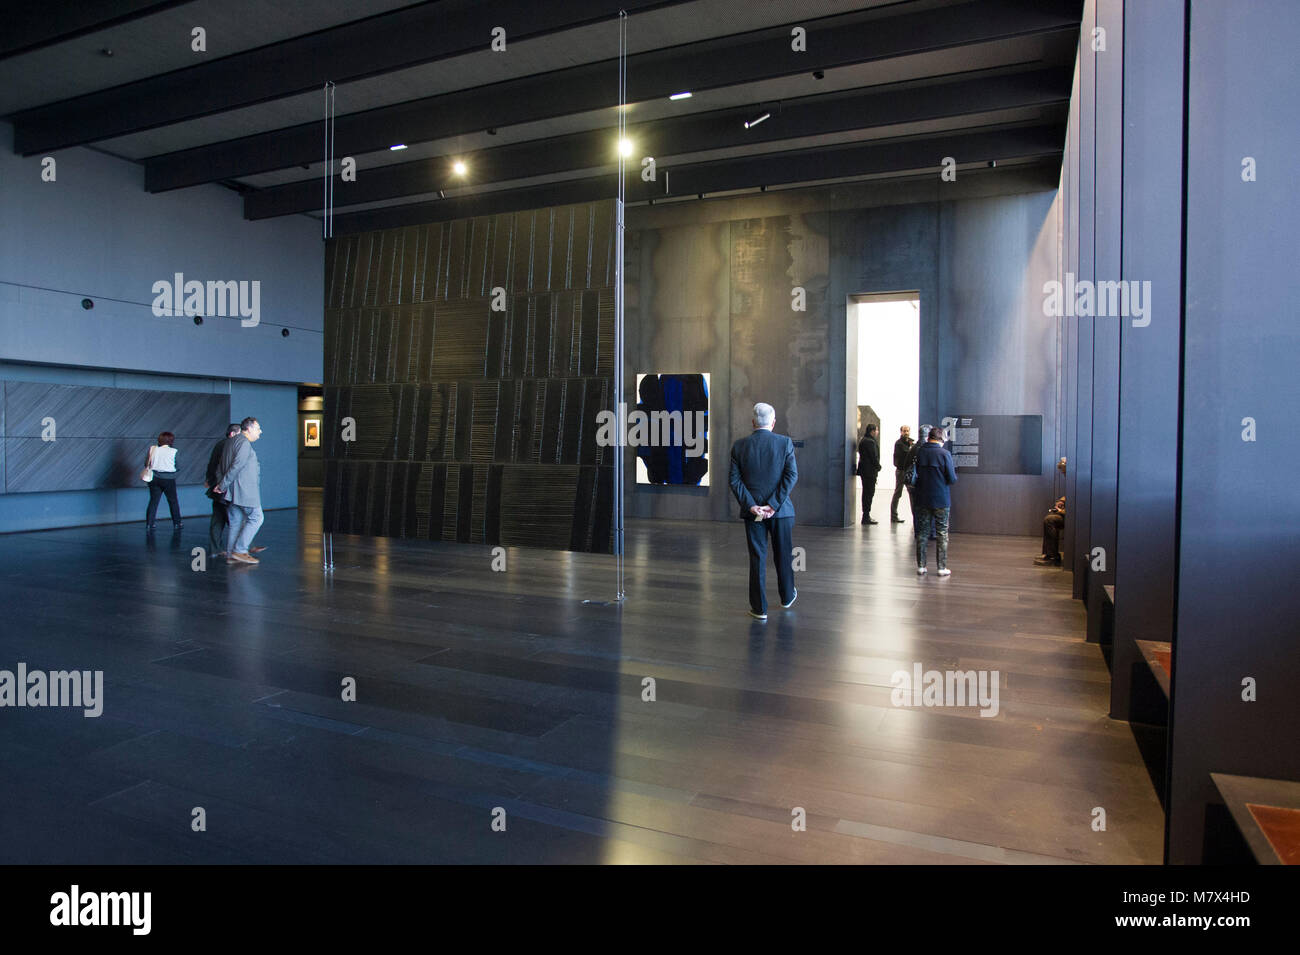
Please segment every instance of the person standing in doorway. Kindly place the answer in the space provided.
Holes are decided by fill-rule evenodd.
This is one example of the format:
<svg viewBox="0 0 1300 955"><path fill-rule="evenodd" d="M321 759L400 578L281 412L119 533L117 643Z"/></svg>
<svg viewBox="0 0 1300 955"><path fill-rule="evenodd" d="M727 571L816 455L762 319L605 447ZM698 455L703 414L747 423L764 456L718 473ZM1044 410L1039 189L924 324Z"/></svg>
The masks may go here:
<svg viewBox="0 0 1300 955"><path fill-rule="evenodd" d="M749 582L750 616L759 620L767 620L767 605L765 593L766 552L770 535L777 573L779 593L783 608L790 608L797 596L793 575L792 531L795 515L790 494L797 481L797 469L792 439L774 433L775 411L771 405L761 402L754 405L751 435L736 441L731 448L730 487L740 507L740 516L745 522L750 565Z"/></svg>
<svg viewBox="0 0 1300 955"><path fill-rule="evenodd" d="M904 479L909 499L909 503L915 526L916 520L916 483L907 483L906 476L914 471L915 462L924 441L913 442L904 460L903 469ZM918 432L919 436L923 439L928 435L931 425L922 424Z"/></svg>
<svg viewBox="0 0 1300 955"><path fill-rule="evenodd" d="M916 459L915 532L918 575L926 574L927 548L931 524L936 529L937 543L936 552L939 576L949 576L951 572L946 566L948 537L949 513L951 505L949 487L958 480L951 454L943 447L944 433L943 428L930 428L927 442L918 451Z"/></svg>
<svg viewBox="0 0 1300 955"><path fill-rule="evenodd" d="M906 485L904 478L908 455L914 444L910 436L910 425L902 425L900 429L900 437L895 443L893 451L893 463L896 473L895 477L896 483L890 506L891 518L891 523L902 523L903 521L898 515L897 510L900 499Z"/></svg>
<svg viewBox="0 0 1300 955"><path fill-rule="evenodd" d="M230 423L227 428L226 437L216 443L210 453L205 476L206 495L212 502L212 514L210 520L210 554L214 559L226 556L226 532L229 522L227 502L215 490L222 452L228 440L241 431L239 423Z"/></svg>
<svg viewBox="0 0 1300 955"><path fill-rule="evenodd" d="M258 564L260 560L249 553L249 547L264 519L260 496L260 466L252 445L262 435L260 424L255 417L247 417L240 424L240 433L227 440L223 447L214 489L229 505L229 548L228 563Z"/></svg>
<svg viewBox="0 0 1300 955"><path fill-rule="evenodd" d="M159 434L157 444L150 447L147 467L152 469L152 479L149 483L149 502L147 506L146 521L148 531L154 531L157 511L161 497L166 496L174 529L178 531L183 527L183 522L176 489L176 460L177 452L174 446L175 435L168 430Z"/></svg>
<svg viewBox="0 0 1300 955"><path fill-rule="evenodd" d="M879 429L875 424L869 424L858 446L858 460L857 473L861 480L862 490L862 514L861 523L865 525L880 523L870 517L870 510L876 487L879 471L881 470L878 440Z"/></svg>

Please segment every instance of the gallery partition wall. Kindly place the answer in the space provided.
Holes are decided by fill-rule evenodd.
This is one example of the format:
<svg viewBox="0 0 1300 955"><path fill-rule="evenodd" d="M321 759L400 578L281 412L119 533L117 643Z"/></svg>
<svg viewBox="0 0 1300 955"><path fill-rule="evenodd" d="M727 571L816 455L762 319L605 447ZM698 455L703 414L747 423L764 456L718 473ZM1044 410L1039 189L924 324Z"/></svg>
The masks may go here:
<svg viewBox="0 0 1300 955"><path fill-rule="evenodd" d="M1166 807L1166 861L1179 864L1249 859L1247 841L1270 857L1267 809L1300 780L1297 626L1300 600L1291 578L1300 553L1300 507L1288 486L1300 467L1300 451L1286 433L1300 394L1294 361L1300 342L1294 315L1294 224L1300 212L1289 170L1300 136L1290 116L1300 88L1295 70L1284 68L1300 38L1293 2L1275 0L1238 4L1214 0L1087 0L1062 180L1065 214L1061 281L1070 291L1065 302L1065 434L1070 467L1065 545L1077 595L1087 603L1090 637L1103 643L1112 665L1111 716L1130 721Z"/></svg>
<svg viewBox="0 0 1300 955"><path fill-rule="evenodd" d="M340 236L327 244L324 423L325 529L336 532L600 552L611 551L613 449L597 445L598 412L614 409L614 202L604 201Z"/></svg>

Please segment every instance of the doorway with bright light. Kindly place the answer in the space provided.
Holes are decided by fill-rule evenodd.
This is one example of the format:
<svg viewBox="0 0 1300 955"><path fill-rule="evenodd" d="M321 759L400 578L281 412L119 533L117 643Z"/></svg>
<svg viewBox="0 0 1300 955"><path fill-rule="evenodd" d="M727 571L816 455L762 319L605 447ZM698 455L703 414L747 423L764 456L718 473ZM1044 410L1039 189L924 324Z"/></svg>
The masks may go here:
<svg viewBox="0 0 1300 955"><path fill-rule="evenodd" d="M856 435L860 440L869 421L879 423L880 468L870 516L882 523L890 522L890 507L896 485L893 451L903 425L910 426L912 440L918 439L920 368L920 297L916 290L852 296L850 303L851 315L856 321L857 356L856 401L858 408ZM850 515L856 524L861 512L861 481L855 478L854 509ZM898 515L910 523L911 515L905 491L898 504Z"/></svg>

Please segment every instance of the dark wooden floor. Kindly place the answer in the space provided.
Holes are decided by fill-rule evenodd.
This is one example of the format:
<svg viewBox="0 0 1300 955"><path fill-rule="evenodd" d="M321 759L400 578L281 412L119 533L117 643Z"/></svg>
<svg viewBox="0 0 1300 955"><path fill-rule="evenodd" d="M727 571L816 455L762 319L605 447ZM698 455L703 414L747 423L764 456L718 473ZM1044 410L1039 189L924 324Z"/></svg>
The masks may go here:
<svg viewBox="0 0 1300 955"><path fill-rule="evenodd" d="M489 547L336 537L336 571L321 573L319 501L305 496L302 510L270 512L258 541L271 545L261 565L191 571L190 548L205 544L206 520L191 519L175 544L166 532L149 548L141 524L0 536L0 669L103 669L106 707L98 720L62 709L0 709L0 862L297 862L1158 863L1163 817L1127 725L1107 720L1108 676L1098 649L1083 643L1083 615L1062 572L1033 566L1036 540L954 535L948 579L915 576L909 527L795 528L808 559L794 608L781 611L770 579L771 618L763 625L746 616L746 556L739 524L630 523L627 602L602 606L613 594L612 557L510 550L506 573L494 573ZM996 668L1002 672L1001 714L990 720L967 708L900 709L890 705L890 673L919 661L928 669ZM356 677L358 702L340 700L343 677ZM807 810L807 832L791 831L792 807ZM641 702L645 676L657 680L657 702ZM206 810L207 832L190 831L195 806ZM506 810L506 832L490 829L494 806ZM1107 831L1090 828L1097 806L1106 809Z"/></svg>

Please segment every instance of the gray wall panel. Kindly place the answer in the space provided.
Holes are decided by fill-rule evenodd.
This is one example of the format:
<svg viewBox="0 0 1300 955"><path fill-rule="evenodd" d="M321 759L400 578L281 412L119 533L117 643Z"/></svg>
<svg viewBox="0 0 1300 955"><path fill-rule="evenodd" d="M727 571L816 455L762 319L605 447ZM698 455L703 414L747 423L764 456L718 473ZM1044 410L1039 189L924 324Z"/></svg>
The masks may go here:
<svg viewBox="0 0 1300 955"><path fill-rule="evenodd" d="M143 191L141 166L82 147L58 152L55 182L42 182L42 156L20 157L11 151L12 126L0 124L0 360L198 376L290 382L318 381L323 317L323 264L319 223L302 216L247 222L238 194L215 184L160 194ZM198 327L186 316L153 316L154 282L171 281L177 271L190 281L260 281L260 325L242 328L238 317L209 317ZM83 296L96 302L92 311L80 307Z"/></svg>
<svg viewBox="0 0 1300 955"><path fill-rule="evenodd" d="M1300 447L1288 437L1300 393L1295 357L1300 354L1300 325L1296 321L1295 223L1300 217L1300 200L1291 171L1300 147L1300 128L1292 120L1300 92L1293 52L1300 47L1300 19L1291 0L1258 0L1249 4L1193 0L1190 10L1186 224L1186 283L1177 618L1173 663L1168 861L1175 864L1204 861L1213 807L1220 801L1208 776L1215 772L1300 781L1300 697L1300 654L1295 647L1300 601L1294 570L1300 559L1300 501L1290 488L1300 468ZM1242 181L1242 159L1248 155L1257 161L1257 182ZM1242 681L1251 677L1259 684L1256 702L1242 701ZM1243 417L1257 422L1257 441L1243 441Z"/></svg>
<svg viewBox="0 0 1300 955"><path fill-rule="evenodd" d="M1059 222L1054 193L1025 182L1018 194L782 215L783 207L806 209L807 199L798 192L730 206L771 212L754 219L722 220L711 203L646 212L628 240L629 376L638 371L709 371L715 398L726 395L726 421L718 412L723 399L712 402L711 454L724 457L732 441L748 432L752 402L766 399L777 408L778 429L805 443L797 451L802 475L793 497L800 522L837 526L853 520L857 334L847 323L849 296L876 292L919 291L921 303L920 417L937 424L940 415L959 411L1042 414L1051 423L1044 438L1044 477L975 476L961 484L954 519L963 531L1035 535L1052 497L1057 382L1056 323L1042 316L1042 284L1057 274ZM732 520L736 508L725 485L725 469L714 465L710 490L629 486L629 515ZM962 196L982 179L974 175L948 192L930 186L930 194ZM807 290L807 312L791 311L791 288L799 284Z"/></svg>
<svg viewBox="0 0 1300 955"><path fill-rule="evenodd" d="M1125 12L1123 275L1132 280L1152 282L1152 312L1149 326L1122 325L1119 394L1120 437L1115 565L1115 621L1111 715L1119 719L1161 723L1167 721L1167 700L1152 693L1135 640L1171 641L1173 626L1178 435L1172 424L1178 419L1182 273L1181 258L1182 174L1183 0L1152 0L1142 4L1127 4ZM1133 700L1134 681L1147 689L1146 699Z"/></svg>

